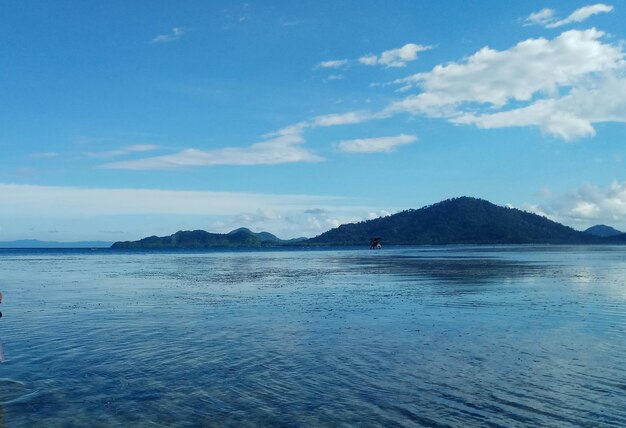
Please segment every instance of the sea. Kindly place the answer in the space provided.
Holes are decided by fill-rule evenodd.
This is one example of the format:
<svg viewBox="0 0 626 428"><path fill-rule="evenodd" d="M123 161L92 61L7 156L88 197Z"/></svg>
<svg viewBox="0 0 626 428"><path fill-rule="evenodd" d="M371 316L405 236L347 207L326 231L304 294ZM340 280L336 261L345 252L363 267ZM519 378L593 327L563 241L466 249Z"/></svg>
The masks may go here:
<svg viewBox="0 0 626 428"><path fill-rule="evenodd" d="M62 250L0 250L0 290L3 294L0 337L5 358L0 367L0 427L560 427L626 427L626 246L428 246L416 247L236 251L117 251L108 249Z"/></svg>

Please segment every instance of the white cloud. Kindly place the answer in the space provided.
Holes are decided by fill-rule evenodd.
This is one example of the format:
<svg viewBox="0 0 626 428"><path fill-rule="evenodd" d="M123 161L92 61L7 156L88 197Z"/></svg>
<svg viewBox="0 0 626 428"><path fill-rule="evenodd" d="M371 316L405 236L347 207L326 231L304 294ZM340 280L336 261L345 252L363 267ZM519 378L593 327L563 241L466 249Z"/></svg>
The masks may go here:
<svg viewBox="0 0 626 428"><path fill-rule="evenodd" d="M476 125L485 128L516 126L539 126L543 132L568 140L595 135L593 122L616 121L621 122L626 120L625 100L623 96L626 81L622 76L625 64L622 45L602 42L604 33L595 29L566 31L551 41L543 38L526 40L507 50L497 51L486 46L463 62L438 65L429 72L415 74L406 78L395 80L395 84L420 88L422 93L409 96L388 106L384 112L389 114L406 113L446 118L455 123ZM513 102L514 108L506 109Z"/></svg>
<svg viewBox="0 0 626 428"><path fill-rule="evenodd" d="M383 52L379 55L373 54L364 55L357 59L359 64L370 66L381 65L390 68L404 67L408 62L416 60L419 52L430 50L432 46L419 45L413 43L409 43L397 49L391 49ZM352 61L347 59L335 60L323 61L317 64L313 69L339 69L344 68L349 65ZM344 79L344 75L336 74L328 77L328 80Z"/></svg>
<svg viewBox="0 0 626 428"><path fill-rule="evenodd" d="M344 79L345 76L342 74L332 74L327 77L327 80L340 80Z"/></svg>
<svg viewBox="0 0 626 428"><path fill-rule="evenodd" d="M318 64L315 68L325 68L338 69L344 67L348 64L348 60L344 59L340 60L335 60L323 61Z"/></svg>
<svg viewBox="0 0 626 428"><path fill-rule="evenodd" d="M454 123L473 124L482 128L497 128L517 126L538 126L544 133L570 141L578 138L595 136L596 132L593 123L610 122L619 122L626 123L626 79L613 76L609 76L589 88L574 88L568 95L555 99L539 100L529 106L498 113L477 115L469 114L453 119Z"/></svg>
<svg viewBox="0 0 626 428"><path fill-rule="evenodd" d="M626 122L626 67L624 41L609 42L602 31L593 28L584 31L572 30L563 33L552 39L539 38L523 40L509 49L501 51L485 47L461 62L452 62L435 66L431 71L418 73L396 80L390 84L399 85L403 92L415 90L419 92L390 103L380 111L359 110L337 114L321 115L295 125L301 133L312 128L362 123L367 121L386 118L403 113L441 118L456 124L472 125L482 128L529 126L539 127L543 133L568 141L596 135L594 124L602 122ZM550 14L544 11L540 16L546 17ZM365 57L365 62L374 60Z"/></svg>
<svg viewBox="0 0 626 428"><path fill-rule="evenodd" d="M554 221L558 221L561 219L555 218L557 217L551 215L544 211L542 209L539 205L533 204L524 204L519 208L525 211L533 213L550 219ZM516 207L510 204L505 205L510 208L516 208Z"/></svg>
<svg viewBox="0 0 626 428"><path fill-rule="evenodd" d="M337 209L328 209L321 213L312 215L286 211L269 210L259 209L253 212L247 212L233 216L220 224L219 230L225 232L229 231L237 227L246 227L254 231L271 231L281 237L298 237L305 236L312 237L324 232L343 223L360 220L361 216L353 213L349 209L346 213L342 207ZM360 208L356 211L363 211Z"/></svg>
<svg viewBox="0 0 626 428"><path fill-rule="evenodd" d="M605 34L595 29L582 31L574 30L563 33L551 41L543 38L526 40L507 50L498 51L485 46L462 63L451 63L437 66L430 72L418 73L403 79L398 79L394 83L418 85L423 89L423 93L418 96L425 99L416 105L448 105L468 102L489 103L496 107L501 107L511 100L528 101L538 92L546 94L556 94L559 87L575 84L592 73L616 69L624 64L624 53L619 46L602 43L601 39Z"/></svg>
<svg viewBox="0 0 626 428"><path fill-rule="evenodd" d="M626 225L626 182L615 181L605 188L589 184L584 185L577 189L564 195L554 195L537 209L547 213L550 217L565 221L588 225L596 223L606 223L612 225Z"/></svg>
<svg viewBox="0 0 626 428"><path fill-rule="evenodd" d="M420 52L432 49L432 46L427 46L410 43L399 48L388 50L383 52L379 55L371 54L365 55L359 58L360 64L372 66L375 65L382 65L388 67L402 67L406 66L406 63L417 59L417 54Z"/></svg>
<svg viewBox="0 0 626 428"><path fill-rule="evenodd" d="M400 134L402 135L382 137L359 139L343 140L338 143L338 149L344 152L357 153L389 152L394 151L398 146L408 144L416 141L416 137L412 135Z"/></svg>
<svg viewBox="0 0 626 428"><path fill-rule="evenodd" d="M603 13L607 13L613 11L613 6L608 5L604 4L594 4L596 5L587 6L580 8L576 10L570 15L566 18L546 25L547 28L555 28L572 23L581 22L596 14Z"/></svg>
<svg viewBox="0 0 626 428"><path fill-rule="evenodd" d="M185 32L185 30L181 28L177 27L176 27L172 29L171 33L167 34L159 35L155 37L151 40L151 43L163 43L170 42L178 40L182 37Z"/></svg>
<svg viewBox="0 0 626 428"><path fill-rule="evenodd" d="M385 217L392 215L393 214L388 211L384 210L379 211L381 212L372 212L368 213L367 218L369 220Z"/></svg>
<svg viewBox="0 0 626 428"><path fill-rule="evenodd" d="M315 117L307 126L310 127L325 127L341 125L362 123L375 117L372 113L365 111L354 111L345 113L323 115Z"/></svg>
<svg viewBox="0 0 626 428"><path fill-rule="evenodd" d="M320 115L306 121L302 121L265 135L266 140L247 147L230 147L211 150L187 149L173 154L107 163L101 167L109 169L150 170L159 170L207 166L226 165L248 166L253 165L271 165L302 162L317 162L326 159L301 147L306 142L303 136L304 130L318 128L361 123L369 120L387 117L387 113L374 113L362 110L336 114ZM126 154L121 151L110 151L99 155L116 156Z"/></svg>
<svg viewBox="0 0 626 428"><path fill-rule="evenodd" d="M526 25L540 25L544 26L552 22L556 19L554 18L555 12L553 9L545 8L539 11L531 13L524 21Z"/></svg>
<svg viewBox="0 0 626 428"><path fill-rule="evenodd" d="M576 10L565 19L557 23L550 25L556 27L558 26L576 22L581 22L585 20L594 15L602 13L608 13L613 11L613 6L600 3L598 4L583 7Z"/></svg>
<svg viewBox="0 0 626 428"><path fill-rule="evenodd" d="M613 6L601 3L582 7L576 10L567 17L559 20L555 16L555 10L546 8L537 12L531 13L525 20L525 25L540 25L546 28L557 28L569 24L581 22L596 14L613 12Z"/></svg>
<svg viewBox="0 0 626 428"><path fill-rule="evenodd" d="M125 147L121 149L97 152L85 152L86 156L94 158L108 158L121 156L133 153L136 153L152 151L159 149L159 146L151 144L138 144Z"/></svg>
<svg viewBox="0 0 626 428"><path fill-rule="evenodd" d="M282 217L277 212L264 209L258 209L252 213L247 213L239 214L235 216L235 220L238 224L245 223L249 224L252 222L262 222L276 220L278 220Z"/></svg>
<svg viewBox="0 0 626 428"><path fill-rule="evenodd" d="M269 165L287 163L323 161L323 158L308 151L299 146L304 143L301 126L293 126L282 129L272 135L271 139L244 148L240 147L231 147L205 151L196 149L186 149L174 154L131 160L107 163L101 167L110 169L151 170L159 170L192 167L223 165Z"/></svg>
<svg viewBox="0 0 626 428"><path fill-rule="evenodd" d="M360 63L366 65L372 66L377 64L378 62L378 56L373 54L369 54L360 57L359 60Z"/></svg>
<svg viewBox="0 0 626 428"><path fill-rule="evenodd" d="M320 210L315 213L309 213L305 218L304 224L306 225L307 236L314 237L330 229L338 227L343 224L358 222L383 216L388 212L384 210L379 211L380 215L376 215L376 211L371 211L364 207L360 207L359 209L353 210L338 209L324 210Z"/></svg>

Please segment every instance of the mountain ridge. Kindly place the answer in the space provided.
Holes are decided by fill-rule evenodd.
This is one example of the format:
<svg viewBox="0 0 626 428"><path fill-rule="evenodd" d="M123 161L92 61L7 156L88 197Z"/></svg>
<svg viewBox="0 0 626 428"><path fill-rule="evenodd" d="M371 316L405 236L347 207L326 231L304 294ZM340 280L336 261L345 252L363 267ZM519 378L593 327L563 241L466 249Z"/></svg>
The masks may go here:
<svg viewBox="0 0 626 428"><path fill-rule="evenodd" d="M199 230L193 231L179 231L172 235L164 237L151 236L137 241L115 242L111 248L197 248L230 247L249 248L291 246L364 246L369 244L371 238L381 237L383 245L435 245L458 244L609 244L626 243L626 234L613 235L605 238L571 228L539 215L514 208L499 206L482 199L464 196L446 200L417 209L410 209L385 217L354 223L343 224L310 239L282 240L267 232L256 233L246 228L239 228L225 234L217 234Z"/></svg>

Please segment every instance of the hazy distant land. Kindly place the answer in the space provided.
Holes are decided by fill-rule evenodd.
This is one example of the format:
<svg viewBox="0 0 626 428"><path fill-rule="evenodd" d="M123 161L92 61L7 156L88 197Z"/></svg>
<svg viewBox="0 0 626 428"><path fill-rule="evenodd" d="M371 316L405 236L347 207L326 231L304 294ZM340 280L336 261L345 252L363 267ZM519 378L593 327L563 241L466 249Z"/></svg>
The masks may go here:
<svg viewBox="0 0 626 428"><path fill-rule="evenodd" d="M46 241L31 239L23 239L25 240L5 241L0 241L0 248L21 249L50 248L109 248L113 243L106 241L88 241L68 242Z"/></svg>

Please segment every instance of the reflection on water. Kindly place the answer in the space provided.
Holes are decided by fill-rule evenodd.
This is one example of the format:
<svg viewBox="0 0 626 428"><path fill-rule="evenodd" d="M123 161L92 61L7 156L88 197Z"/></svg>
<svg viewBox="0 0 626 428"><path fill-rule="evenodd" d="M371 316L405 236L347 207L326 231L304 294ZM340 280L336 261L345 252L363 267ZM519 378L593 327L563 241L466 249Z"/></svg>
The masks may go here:
<svg viewBox="0 0 626 428"><path fill-rule="evenodd" d="M8 361L0 365L0 427L41 426L394 426L626 426L626 373L623 366L626 344L626 247L526 247L429 247L355 251L148 253L46 251L0 251L0 288L5 294L0 332Z"/></svg>

